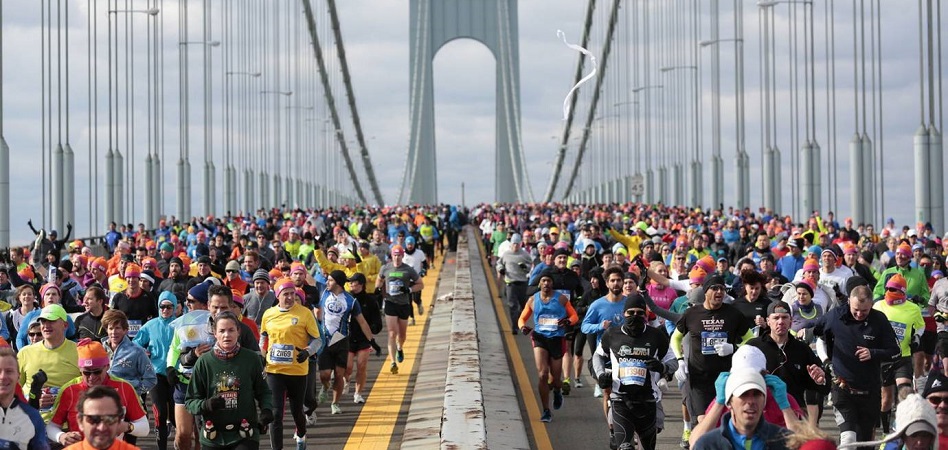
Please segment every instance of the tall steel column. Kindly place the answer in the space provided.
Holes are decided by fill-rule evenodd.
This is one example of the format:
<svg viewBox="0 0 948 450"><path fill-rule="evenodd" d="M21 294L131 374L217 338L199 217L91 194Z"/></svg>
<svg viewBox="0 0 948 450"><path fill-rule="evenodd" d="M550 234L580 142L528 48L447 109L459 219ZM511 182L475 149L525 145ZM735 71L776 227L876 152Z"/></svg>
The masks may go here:
<svg viewBox="0 0 948 450"><path fill-rule="evenodd" d="M495 198L499 201L526 201L529 197L529 188L522 157L520 129L520 91L517 0L411 0L410 5L410 76L410 141L403 189L408 191L407 201L414 203L437 203L437 193L433 85L433 60L438 50L449 41L459 38L471 38L483 43L493 54L496 60L496 101L497 107L495 179ZM445 17L457 18L451 21L441 20Z"/></svg>
<svg viewBox="0 0 948 450"><path fill-rule="evenodd" d="M10 150L6 142L3 124L3 55L0 51L0 247L5 248L10 247ZM0 49L3 49L3 2L0 0Z"/></svg>

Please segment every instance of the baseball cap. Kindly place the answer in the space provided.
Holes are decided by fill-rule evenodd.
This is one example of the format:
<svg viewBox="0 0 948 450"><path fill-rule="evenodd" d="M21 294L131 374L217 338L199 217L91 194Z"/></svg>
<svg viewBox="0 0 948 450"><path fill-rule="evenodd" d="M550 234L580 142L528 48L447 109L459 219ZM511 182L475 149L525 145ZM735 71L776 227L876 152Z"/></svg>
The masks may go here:
<svg viewBox="0 0 948 450"><path fill-rule="evenodd" d="M234 271L239 272L240 270L240 265L236 260L232 260L227 263L225 267L225 271Z"/></svg>
<svg viewBox="0 0 948 450"><path fill-rule="evenodd" d="M759 371L749 368L741 368L736 370L732 370L725 386L725 398L728 402L734 395L739 397L743 394L751 390L756 390L761 392L766 396L767 392L766 385L763 377Z"/></svg>
<svg viewBox="0 0 948 450"><path fill-rule="evenodd" d="M515 234L511 237L510 242L512 244L518 244L522 243L522 238L520 234Z"/></svg>
<svg viewBox="0 0 948 450"><path fill-rule="evenodd" d="M752 345L742 345L734 353L732 357L732 372L737 370L746 369L750 369L758 372L766 370L766 357L760 349Z"/></svg>
<svg viewBox="0 0 948 450"><path fill-rule="evenodd" d="M772 314L792 314L789 305L785 302L779 301L777 302L773 302L768 306L767 311L768 316Z"/></svg>
<svg viewBox="0 0 948 450"><path fill-rule="evenodd" d="M62 306L58 304L51 304L43 308L38 318L39 319L53 321L59 320L66 321L68 316L66 312Z"/></svg>

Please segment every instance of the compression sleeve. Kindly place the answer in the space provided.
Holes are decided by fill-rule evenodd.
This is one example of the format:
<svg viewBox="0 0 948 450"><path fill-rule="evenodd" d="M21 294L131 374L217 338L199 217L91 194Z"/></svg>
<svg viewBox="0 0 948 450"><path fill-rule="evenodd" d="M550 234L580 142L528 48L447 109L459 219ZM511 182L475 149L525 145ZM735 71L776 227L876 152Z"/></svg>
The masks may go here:
<svg viewBox="0 0 948 450"><path fill-rule="evenodd" d="M521 328L525 326L527 322L533 314L533 303L532 299L528 299L522 311L517 324L518 328Z"/></svg>
<svg viewBox="0 0 948 450"><path fill-rule="evenodd" d="M740 342L741 346L742 345L746 343L750 340L756 337L753 331L753 329L748 329L748 330L742 338Z"/></svg>
<svg viewBox="0 0 948 450"><path fill-rule="evenodd" d="M658 316L676 324L681 317L681 314L674 313L667 309L661 307L656 304L650 296L647 291L641 291L642 296L645 300L649 310L656 314Z"/></svg>
<svg viewBox="0 0 948 450"><path fill-rule="evenodd" d="M680 330L676 329L671 337L671 346L676 358L683 358L683 342L684 334Z"/></svg>
<svg viewBox="0 0 948 450"><path fill-rule="evenodd" d="M575 325L579 322L579 318L577 313L571 303L567 300L565 303L565 307L567 312L567 317L569 318L570 324Z"/></svg>

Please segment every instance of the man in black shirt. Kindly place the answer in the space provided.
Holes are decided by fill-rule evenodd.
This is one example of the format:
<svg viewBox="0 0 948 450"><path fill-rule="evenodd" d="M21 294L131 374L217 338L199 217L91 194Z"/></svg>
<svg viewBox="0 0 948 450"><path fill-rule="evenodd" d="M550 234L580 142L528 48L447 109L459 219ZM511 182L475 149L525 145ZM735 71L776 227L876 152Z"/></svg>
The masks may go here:
<svg viewBox="0 0 948 450"><path fill-rule="evenodd" d="M134 338L144 323L158 315L157 301L154 295L142 289L141 284L141 267L134 263L129 263L125 269L124 276L128 286L124 292L116 293L112 298L112 308L117 309L125 313L128 319L129 325L128 335L130 339Z"/></svg>
<svg viewBox="0 0 948 450"><path fill-rule="evenodd" d="M92 286L85 291L82 303L85 308L86 312L78 316L75 320L76 331L79 339L89 338L95 341L100 341L107 336L107 331L101 326L101 321L106 309L107 296L104 290L98 286Z"/></svg>
<svg viewBox="0 0 948 450"><path fill-rule="evenodd" d="M836 307L821 317L814 328L815 335L822 337L832 364L833 378L832 391L836 412L842 419L840 426L842 444L860 441L871 441L880 416L881 394L881 364L899 356L900 350L896 336L885 314L873 309L872 291L867 286L858 286L851 291L848 304Z"/></svg>
<svg viewBox="0 0 948 450"><path fill-rule="evenodd" d="M769 373L779 376L787 384L787 392L801 405L806 405L804 391L813 390L825 395L829 393L829 383L821 366L821 362L807 344L789 335L789 330L792 321L789 304L779 301L769 304L766 314L767 332L751 340L746 343L759 348L766 357L766 368ZM815 426L822 407L821 405L807 405L810 422Z"/></svg>
<svg viewBox="0 0 948 450"><path fill-rule="evenodd" d="M732 305L745 317L748 328L760 327L756 329L759 330L766 326L765 318L767 314L768 307L771 303L770 299L765 295L764 282L765 278L762 274L756 271L745 271L740 274L742 283L744 287L744 295L738 296Z"/></svg>
<svg viewBox="0 0 948 450"><path fill-rule="evenodd" d="M706 406L716 397L714 383L719 373L729 371L731 366L731 357L737 344L744 342L754 337L743 315L735 307L723 303L725 295L725 287L723 278L715 275L707 279L704 284L705 295L703 304L697 304L687 309L680 319L672 336L671 343L679 365L678 370L685 379L690 373L690 409L692 420L700 421L703 417ZM685 362L682 343L685 334L690 334L690 354Z"/></svg>

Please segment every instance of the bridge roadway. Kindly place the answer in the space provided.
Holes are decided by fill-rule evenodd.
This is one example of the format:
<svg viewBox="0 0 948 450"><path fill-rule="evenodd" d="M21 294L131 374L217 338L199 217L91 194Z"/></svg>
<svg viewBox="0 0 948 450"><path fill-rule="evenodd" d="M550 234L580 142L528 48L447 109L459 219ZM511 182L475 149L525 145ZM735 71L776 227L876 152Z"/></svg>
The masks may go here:
<svg viewBox="0 0 948 450"><path fill-rule="evenodd" d="M421 449L446 448L535 449L608 449L608 435L602 412L602 400L592 396L594 380L587 375L584 388L573 389L562 409L555 412L550 424L540 422L539 399L534 385L537 378L529 337L511 334L508 315L503 312L500 286L482 256L484 250L469 229L470 283L474 296L480 376L470 380L481 387L480 397L461 397L473 410L482 409L483 414L464 412L465 424L450 423L445 410L446 399L458 388L446 387L446 380L457 367L449 368L452 333L452 301L438 298L454 292L456 272L467 269L458 265L458 254L451 252L439 256L437 264L426 274L423 298L427 314L417 317L417 324L410 327L399 375L389 374L385 331L377 338L384 354L369 357L366 404L353 405L351 394L342 396L342 415L330 415L328 402L318 407L318 424L308 430L308 449ZM677 449L682 430L680 393L672 386L663 400L666 427L658 439L658 449ZM471 439L457 446L443 445L445 431L471 433ZM284 449L296 448L291 433L293 422L286 414ZM830 407L820 423L822 430L836 430ZM156 450L153 436L138 441L145 450ZM259 448L266 450L271 448L269 440L263 439ZM486 429L479 438L473 430Z"/></svg>

